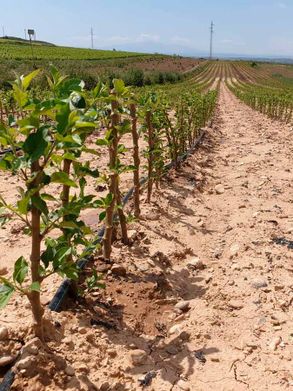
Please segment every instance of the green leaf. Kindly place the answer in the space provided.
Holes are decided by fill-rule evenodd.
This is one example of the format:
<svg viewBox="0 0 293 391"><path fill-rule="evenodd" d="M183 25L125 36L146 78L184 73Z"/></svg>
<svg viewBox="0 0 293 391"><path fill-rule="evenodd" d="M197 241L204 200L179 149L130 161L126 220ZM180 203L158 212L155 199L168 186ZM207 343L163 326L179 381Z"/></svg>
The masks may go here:
<svg viewBox="0 0 293 391"><path fill-rule="evenodd" d="M77 229L80 227L77 224L72 221L64 221L60 223L60 227L62 228L69 229Z"/></svg>
<svg viewBox="0 0 293 391"><path fill-rule="evenodd" d="M81 227L81 229L82 233L86 236L87 235L93 235L93 232L90 227L86 226L85 226Z"/></svg>
<svg viewBox="0 0 293 391"><path fill-rule="evenodd" d="M57 126L57 131L62 134L63 134L67 127L69 122L70 109L68 104L64 104L58 108L56 116Z"/></svg>
<svg viewBox="0 0 293 391"><path fill-rule="evenodd" d="M2 308L6 306L8 302L14 291L14 289L12 285L5 284L0 286L0 308Z"/></svg>
<svg viewBox="0 0 293 391"><path fill-rule="evenodd" d="M84 109L86 106L86 102L83 96L74 91L74 92L71 93L70 97L70 101L71 105L75 108Z"/></svg>
<svg viewBox="0 0 293 391"><path fill-rule="evenodd" d="M28 264L24 257L22 255L15 263L14 267L13 278L14 282L16 282L21 285L27 275L28 271Z"/></svg>
<svg viewBox="0 0 293 391"><path fill-rule="evenodd" d="M17 206L18 210L21 214L26 214L28 210L29 198L29 196L24 196L22 199L17 202Z"/></svg>
<svg viewBox="0 0 293 391"><path fill-rule="evenodd" d="M99 200L95 200L93 204L93 207L97 208L101 208L105 206L104 201L103 199L97 199Z"/></svg>
<svg viewBox="0 0 293 391"><path fill-rule="evenodd" d="M62 156L63 161L65 159L73 161L76 161L77 159L76 157L73 153L67 152Z"/></svg>
<svg viewBox="0 0 293 391"><path fill-rule="evenodd" d="M19 106L19 107L23 107L27 104L28 100L28 93L22 90L18 85L14 84L13 85L13 96L15 100Z"/></svg>
<svg viewBox="0 0 293 391"><path fill-rule="evenodd" d="M100 282L103 278L103 275L98 275L96 271L97 270L93 270L93 275L90 277L86 279L86 282L88 291L92 291L91 290L96 288L103 289L105 288L105 284Z"/></svg>
<svg viewBox="0 0 293 391"><path fill-rule="evenodd" d="M46 202L39 196L33 196L31 197L32 205L35 207L41 212L45 215L47 216L49 212L48 209Z"/></svg>
<svg viewBox="0 0 293 391"><path fill-rule="evenodd" d="M112 193L108 193L104 200L105 200L105 205L108 206L110 205L113 200L113 195Z"/></svg>
<svg viewBox="0 0 293 391"><path fill-rule="evenodd" d="M33 282L30 286L29 288L30 290L31 291L35 291L40 292L40 283L36 281L37 282Z"/></svg>
<svg viewBox="0 0 293 391"><path fill-rule="evenodd" d="M38 129L36 133L34 133L30 134L26 140L23 145L23 148L24 152L28 154L31 161L33 162L37 160L43 155L44 155L46 149L48 145L48 143L46 139L47 135L47 130L45 129Z"/></svg>
<svg viewBox="0 0 293 391"><path fill-rule="evenodd" d="M79 275L79 271L81 271L75 266L77 265L68 264L66 265L65 265L61 268L58 271L60 275L64 277L65 276L70 279L73 280L78 280Z"/></svg>
<svg viewBox="0 0 293 391"><path fill-rule="evenodd" d="M56 201L56 198L51 195L46 193L42 193L41 195L40 193L40 197L45 201Z"/></svg>
<svg viewBox="0 0 293 391"><path fill-rule="evenodd" d="M44 264L45 268L48 268L50 261L51 263L55 255L55 250L48 242L46 250L42 253L41 258L41 259Z"/></svg>
<svg viewBox="0 0 293 391"><path fill-rule="evenodd" d="M106 86L105 86L100 80L95 88L94 87L93 94L94 98L103 97L107 96L108 94L108 90Z"/></svg>
<svg viewBox="0 0 293 391"><path fill-rule="evenodd" d="M69 96L71 92L76 91L82 91L81 80L76 78L72 78L74 79L69 79L64 81L60 87L60 93L66 97L68 97L68 94Z"/></svg>
<svg viewBox="0 0 293 391"><path fill-rule="evenodd" d="M100 152L94 149L85 147L84 145L83 147L83 151L87 153L89 153L96 156L100 156L101 154Z"/></svg>
<svg viewBox="0 0 293 391"><path fill-rule="evenodd" d="M2 159L0 161L0 170L5 171L10 167L8 166L10 166L6 160Z"/></svg>
<svg viewBox="0 0 293 391"><path fill-rule="evenodd" d="M73 187L77 188L78 187L76 183L72 180L69 177L67 173L63 172L54 172L51 177L51 181L55 183L58 183Z"/></svg>
<svg viewBox="0 0 293 391"><path fill-rule="evenodd" d="M91 122L87 122L77 121L75 125L75 128L78 129L86 128L95 129L96 125L95 124Z"/></svg>
<svg viewBox="0 0 293 391"><path fill-rule="evenodd" d="M124 93L126 88L125 85L124 81L120 79L114 79L113 82L115 93L119 96L120 96Z"/></svg>
<svg viewBox="0 0 293 391"><path fill-rule="evenodd" d="M72 248L67 246L66 246L59 248L55 256L54 262L56 265L56 263L60 265L67 257L72 254Z"/></svg>
<svg viewBox="0 0 293 391"><path fill-rule="evenodd" d="M123 135L128 133L131 132L131 124L129 120L124 120L120 125L116 127L120 135Z"/></svg>
<svg viewBox="0 0 293 391"><path fill-rule="evenodd" d="M99 216L99 220L100 222L104 220L106 216L106 211L104 211L100 213Z"/></svg>
<svg viewBox="0 0 293 391"><path fill-rule="evenodd" d="M40 69L37 69L26 76L22 76L21 79L22 86L24 89L25 90L28 88L32 80L40 73Z"/></svg>
<svg viewBox="0 0 293 391"><path fill-rule="evenodd" d="M110 144L108 140L104 139L99 139L96 141L96 145L101 146L108 146Z"/></svg>

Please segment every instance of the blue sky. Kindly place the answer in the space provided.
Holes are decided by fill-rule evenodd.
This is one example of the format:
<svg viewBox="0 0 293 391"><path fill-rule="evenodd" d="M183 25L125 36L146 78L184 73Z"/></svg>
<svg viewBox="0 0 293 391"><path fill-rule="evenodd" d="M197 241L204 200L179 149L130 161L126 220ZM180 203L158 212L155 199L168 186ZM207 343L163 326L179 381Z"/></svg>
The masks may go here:
<svg viewBox="0 0 293 391"><path fill-rule="evenodd" d="M24 36L24 28L36 28L38 39L46 40L58 44L81 47L90 47L90 28L93 27L95 48L110 48L178 53L198 54L207 52L209 45L209 25L212 19L215 24L214 49L216 53L223 53L257 55L293 56L293 0L135 0L0 0L0 26L4 26L6 35Z"/></svg>

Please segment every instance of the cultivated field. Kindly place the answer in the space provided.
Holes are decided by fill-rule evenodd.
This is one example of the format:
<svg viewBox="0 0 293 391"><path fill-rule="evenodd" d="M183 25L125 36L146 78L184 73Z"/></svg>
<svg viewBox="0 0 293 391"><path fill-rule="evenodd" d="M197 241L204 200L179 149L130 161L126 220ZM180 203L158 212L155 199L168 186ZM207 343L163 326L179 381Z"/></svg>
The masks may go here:
<svg viewBox="0 0 293 391"><path fill-rule="evenodd" d="M176 82L183 78L183 75L189 72L199 65L202 61L192 58L186 58L179 56L169 56L157 54L150 54L104 50L96 50L60 47L49 44L33 43L33 53L29 44L25 41L0 39L0 90L9 90L10 86L9 82L13 81L17 75L30 73L32 69L42 69L49 71L50 64L53 63L62 73L70 78L78 77L84 80L87 89L93 88L100 79L106 83L115 78L123 79L126 84L140 87L144 85L171 83ZM33 84L40 90L45 90L47 86L47 82L43 73Z"/></svg>
<svg viewBox="0 0 293 391"><path fill-rule="evenodd" d="M12 90L2 91L0 136L1 150L0 169L1 230L0 278L3 284L0 293L0 371L11 390L138 390L143 388L158 391L202 390L288 390L293 384L292 369L293 350L292 317L293 290L292 281L293 213L292 208L292 116L293 110L292 67L276 64L180 59L180 81L128 88L123 81L116 79L86 89L79 80L66 78L56 69L37 71L15 82ZM41 90L36 87L46 72L49 86ZM139 66L144 69L156 59L152 59Z"/></svg>
<svg viewBox="0 0 293 391"><path fill-rule="evenodd" d="M35 60L46 59L51 61L54 60L98 60L129 57L142 57L146 54L131 52L103 50L96 50L57 46L45 45L33 43L33 52ZM32 57L32 51L29 42L20 42L13 40L0 39L0 59L28 59Z"/></svg>

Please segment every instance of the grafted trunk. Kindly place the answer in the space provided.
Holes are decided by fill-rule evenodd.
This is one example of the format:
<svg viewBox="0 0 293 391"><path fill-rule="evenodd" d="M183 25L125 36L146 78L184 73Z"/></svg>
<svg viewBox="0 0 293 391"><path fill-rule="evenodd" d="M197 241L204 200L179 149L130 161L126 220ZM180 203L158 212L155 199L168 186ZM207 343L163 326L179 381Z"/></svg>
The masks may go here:
<svg viewBox="0 0 293 391"><path fill-rule="evenodd" d="M118 211L118 215L120 223L122 236L122 241L126 246L129 242L127 230L127 224L125 215L122 208L122 203L121 196L118 183L117 182L116 191L116 198L117 206L119 206Z"/></svg>
<svg viewBox="0 0 293 391"><path fill-rule="evenodd" d="M41 250L40 220L40 211L34 206L32 206L31 211L32 240L31 243L31 254L30 258L31 264L31 276L32 282L41 282L41 279L39 273ZM43 322L43 318L44 310L41 304L40 297L40 292L36 291L31 291L28 297L31 304L33 316L33 326L35 335L44 341ZM31 169L32 173L40 172L40 166L38 161L32 163ZM31 187L35 187L39 184L33 182ZM38 191L34 196L39 197Z"/></svg>
<svg viewBox="0 0 293 391"><path fill-rule="evenodd" d="M63 185L62 197L62 204L64 208L68 203L69 202L70 186L66 185ZM64 159L63 166L63 172L67 174L68 175L70 174L70 170L72 161L68 159Z"/></svg>
<svg viewBox="0 0 293 391"><path fill-rule="evenodd" d="M134 190L134 214L136 218L139 218L140 214L140 187L139 172L140 164L139 151L139 147L138 142L139 138L137 130L137 123L136 108L135 104L131 104L130 107L130 113L132 120L132 129L133 151L133 160L135 168L133 172Z"/></svg>
<svg viewBox="0 0 293 391"><path fill-rule="evenodd" d="M110 261L112 246L113 223L113 219L115 206L117 187L117 176L116 167L117 169L118 139L117 129L116 127L119 123L119 115L117 111L118 107L118 101L112 101L111 129L112 135L111 145L109 147L109 167L110 171L109 186L109 191L112 195L112 200L110 204L106 209L105 226L105 231L103 239L103 256L105 261Z"/></svg>
<svg viewBox="0 0 293 391"><path fill-rule="evenodd" d="M148 185L147 198L147 202L151 202L151 197L153 185L153 165L154 155L153 157L154 151L154 147L153 130L152 119L152 115L151 111L147 111L146 116L146 122L148 134L148 144L149 148L148 157Z"/></svg>

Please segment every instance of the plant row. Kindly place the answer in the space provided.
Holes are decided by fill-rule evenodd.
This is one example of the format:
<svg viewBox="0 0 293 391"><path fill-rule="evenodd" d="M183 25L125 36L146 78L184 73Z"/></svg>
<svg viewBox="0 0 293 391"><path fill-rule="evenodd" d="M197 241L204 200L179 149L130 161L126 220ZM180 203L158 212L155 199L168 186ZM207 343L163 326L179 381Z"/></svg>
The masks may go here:
<svg viewBox="0 0 293 391"><path fill-rule="evenodd" d="M254 109L259 111L262 113L267 115L272 118L287 122L288 123L292 121L293 109L293 92L283 89L278 89L253 85L254 84L240 84L234 85L230 84L229 87L235 95L245 103Z"/></svg>
<svg viewBox="0 0 293 391"><path fill-rule="evenodd" d="M135 94L119 79L113 80L113 89L100 82L91 91L85 91L83 82L76 79L68 79L52 67L50 72L46 75L49 88L44 98L32 96L29 91L30 83L41 72L37 70L26 76L18 78L13 84L13 98L21 115L19 119L10 116L0 123L0 143L2 148L9 150L0 161L0 169L19 177L21 184L18 188L18 201L13 205L0 195L0 207L1 225L15 218L23 222L26 234L31 238L30 258L21 257L16 260L11 278L0 277L2 284L0 288L0 307L6 305L12 295L17 292L27 297L32 309L35 335L43 339L43 319L44 309L40 300L42 283L54 273L77 281L80 272L76 261L96 251L102 251L105 262L111 262L111 253L114 229L119 230L123 243L128 244L128 228L127 217L122 205L121 182L124 172L133 172L133 214L138 220L140 215L141 176L144 171L147 178L147 201L151 202L153 186L158 185L164 173L166 164L171 162L178 168L179 157L191 147L199 135L199 129L204 126L213 114L217 93L213 91L203 95L186 89L176 100L169 98L168 94L149 91ZM95 235L82 219L82 212L87 209L97 209L100 213L96 223L104 222L105 230L101 249L96 244ZM107 167L93 166L91 157L85 160L84 156L99 155L96 149L87 148L87 137L97 133L96 145L103 148L108 160ZM102 197L97 194L88 194L86 185L91 177L105 183L107 194ZM133 146L127 149L123 142L123 136L130 133ZM89 286L99 285L100 278L94 270ZM132 164L124 165L124 155L131 153ZM147 160L145 172L140 162L142 154ZM140 152L141 139L145 139L146 148Z"/></svg>

